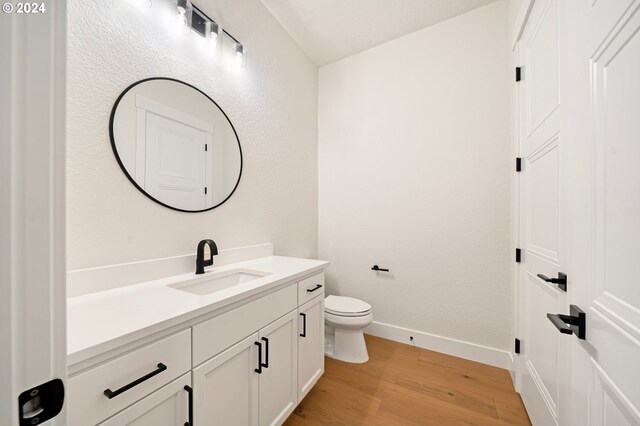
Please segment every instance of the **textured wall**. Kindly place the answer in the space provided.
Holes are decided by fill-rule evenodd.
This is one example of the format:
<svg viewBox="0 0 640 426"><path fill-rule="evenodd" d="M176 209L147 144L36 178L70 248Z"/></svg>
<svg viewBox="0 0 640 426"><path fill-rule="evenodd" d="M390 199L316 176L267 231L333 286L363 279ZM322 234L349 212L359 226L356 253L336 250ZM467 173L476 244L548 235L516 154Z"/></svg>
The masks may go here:
<svg viewBox="0 0 640 426"><path fill-rule="evenodd" d="M168 25L158 6L167 1L155 0L153 9L138 9L132 0L72 0L69 5L68 73L67 216L68 269L75 269L191 253L199 240L211 236L222 249L273 241L278 254L309 257L317 255L317 70L258 0L200 0L195 2L245 44L247 51L247 68L240 72L230 68L222 58L212 56L200 38L194 35L178 36ZM238 132L244 154L244 171L239 187L231 199L221 207L205 213L189 214L169 210L151 201L132 186L117 165L110 146L108 124L111 107L121 91L135 81L152 76L173 77L197 86L215 100L224 109Z"/></svg>
<svg viewBox="0 0 640 426"><path fill-rule="evenodd" d="M509 86L512 76L509 61L507 6L502 0L319 69L319 256L332 262L328 270L328 292L360 298L373 305L374 320L501 349L508 348L510 313L509 263L514 259L509 249L510 223L509 197L511 165L509 137ZM390 274L371 272L373 263L392 269Z"/></svg>

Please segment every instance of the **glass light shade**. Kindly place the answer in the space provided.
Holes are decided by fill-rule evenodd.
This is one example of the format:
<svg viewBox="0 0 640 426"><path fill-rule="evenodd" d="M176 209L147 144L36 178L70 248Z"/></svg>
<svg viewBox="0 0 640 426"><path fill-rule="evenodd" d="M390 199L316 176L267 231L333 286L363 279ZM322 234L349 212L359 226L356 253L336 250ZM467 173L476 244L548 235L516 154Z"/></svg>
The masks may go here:
<svg viewBox="0 0 640 426"><path fill-rule="evenodd" d="M219 34L221 29L217 23L210 21L205 24L205 32L206 38L211 45L212 45L214 50L217 50L219 43Z"/></svg>
<svg viewBox="0 0 640 426"><path fill-rule="evenodd" d="M192 6L190 0L174 0L175 11L176 15L175 18L175 22L176 26L180 29L184 29L189 28L191 24L192 12Z"/></svg>
<svg viewBox="0 0 640 426"><path fill-rule="evenodd" d="M235 66L239 68L244 68L246 51L244 47L241 43L237 42L235 44Z"/></svg>

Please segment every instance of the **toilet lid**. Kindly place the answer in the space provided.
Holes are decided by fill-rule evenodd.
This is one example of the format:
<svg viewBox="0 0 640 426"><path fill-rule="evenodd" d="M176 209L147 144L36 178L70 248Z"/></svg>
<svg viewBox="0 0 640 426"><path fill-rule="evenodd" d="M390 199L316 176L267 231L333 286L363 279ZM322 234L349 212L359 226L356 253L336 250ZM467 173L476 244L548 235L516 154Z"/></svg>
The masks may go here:
<svg viewBox="0 0 640 426"><path fill-rule="evenodd" d="M371 309L371 305L361 300L349 297L329 295L325 300L325 311L332 314L342 316L360 316L368 314Z"/></svg>

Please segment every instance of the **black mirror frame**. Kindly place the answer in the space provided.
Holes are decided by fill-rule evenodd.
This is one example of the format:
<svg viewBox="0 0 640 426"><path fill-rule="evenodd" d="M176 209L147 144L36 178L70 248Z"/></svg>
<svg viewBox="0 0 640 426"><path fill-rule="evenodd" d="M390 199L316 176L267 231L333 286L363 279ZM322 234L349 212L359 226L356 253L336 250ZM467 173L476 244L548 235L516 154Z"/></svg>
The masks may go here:
<svg viewBox="0 0 640 426"><path fill-rule="evenodd" d="M224 111L214 100L201 90L194 86L183 81L177 79L166 77L152 77L137 81L126 88L118 97L115 102L110 115L109 126L110 140L113 152L118 164L125 175L134 186L148 198L159 204L173 210L188 213L199 213L209 211L218 207L226 202L235 192L239 185L243 170L243 157L242 150L238 135L235 128L227 115ZM153 80L163 80L175 82L182 84L199 92L213 103L222 113L230 125L236 138L240 155L240 168L237 181L233 189L225 199L212 207L200 210L186 210L171 206L160 201L153 197L137 184L135 180L126 169L118 153L114 133L114 129L115 113L122 98L134 87L145 82Z"/></svg>

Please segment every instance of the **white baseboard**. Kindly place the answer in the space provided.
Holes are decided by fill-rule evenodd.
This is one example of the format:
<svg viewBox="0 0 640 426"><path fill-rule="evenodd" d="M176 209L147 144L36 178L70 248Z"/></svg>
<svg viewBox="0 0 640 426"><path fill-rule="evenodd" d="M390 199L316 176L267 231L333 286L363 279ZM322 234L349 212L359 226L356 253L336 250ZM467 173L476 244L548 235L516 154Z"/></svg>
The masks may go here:
<svg viewBox="0 0 640 426"><path fill-rule="evenodd" d="M407 344L410 344L409 336L413 336L413 341L417 347L434 351L506 369L512 370L513 359L509 351L502 350L477 344L423 332L393 325L374 321L371 325L365 328L364 332L368 334Z"/></svg>

